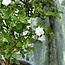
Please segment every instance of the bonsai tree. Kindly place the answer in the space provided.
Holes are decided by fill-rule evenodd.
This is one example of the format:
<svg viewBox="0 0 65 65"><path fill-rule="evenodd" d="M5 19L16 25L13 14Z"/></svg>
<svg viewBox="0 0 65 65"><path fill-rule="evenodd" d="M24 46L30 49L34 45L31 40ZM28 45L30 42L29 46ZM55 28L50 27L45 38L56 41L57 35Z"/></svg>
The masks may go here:
<svg viewBox="0 0 65 65"><path fill-rule="evenodd" d="M31 30L33 29L29 26L32 24L27 21L31 18L33 18L40 17L43 21L44 25L47 21L45 21L46 16L47 17L50 17L55 18L55 16L58 16L58 18L62 18L59 16L60 15L58 14L63 12L59 11L58 10L55 6L53 2L49 0L42 0L44 1L40 0L0 0L0 54L3 55L4 59L2 59L0 58L1 63L3 62L5 65L9 65L13 63L14 61L18 64L20 64L19 61L15 60L17 59L17 55L16 52L20 51L20 53L24 59L25 55L24 54L31 51L32 50L36 50L34 49L36 48L32 47L32 43L35 43L37 41L40 43L38 44L43 44L41 43L45 40L45 36L47 37L49 34L51 38L54 39L53 32L52 33L52 28L49 26L47 30L45 30L46 26L42 25L40 25L42 24L38 22L36 26L34 26L35 30ZM54 6L53 11L48 9L49 10L45 11L43 9L44 7L48 7L48 8L52 6L53 8ZM35 36L36 34L37 38L38 39L34 39L33 36ZM10 61L11 56L12 58Z"/></svg>

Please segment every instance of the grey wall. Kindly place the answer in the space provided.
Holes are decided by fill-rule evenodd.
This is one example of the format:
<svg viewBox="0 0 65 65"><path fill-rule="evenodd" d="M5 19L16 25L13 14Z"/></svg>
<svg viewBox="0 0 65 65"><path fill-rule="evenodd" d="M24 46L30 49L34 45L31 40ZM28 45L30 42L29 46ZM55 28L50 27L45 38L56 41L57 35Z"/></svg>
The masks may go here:
<svg viewBox="0 0 65 65"><path fill-rule="evenodd" d="M43 42L41 46L37 41L35 44L32 45L35 47L35 51L32 51L27 54L28 60L34 64L35 65L48 65L48 51L47 47L48 41L47 43L47 39L46 37L46 41ZM48 27L49 24L48 23L44 24L43 23L43 22L40 18L36 17L38 18L31 18L31 20L32 26L31 26L34 31L34 29L33 25L36 25L37 22L41 22L42 25L47 25ZM46 20L49 22L47 18ZM34 38L36 39L36 35Z"/></svg>
<svg viewBox="0 0 65 65"><path fill-rule="evenodd" d="M40 44L37 42L34 44L35 50L33 53L34 55L34 64L37 65L48 65L48 52L46 44L48 43L46 38L46 41L43 42L42 45L38 45ZM37 18L37 22L41 22L42 25L46 25L48 26L48 23L44 24L43 23L43 21L39 18Z"/></svg>
<svg viewBox="0 0 65 65"><path fill-rule="evenodd" d="M56 42L57 49L56 47L57 51L57 57L58 65L65 65L65 0L56 0L56 4L59 11L60 10L64 12L64 13L60 15L60 16L63 18L59 20L56 16L54 27L55 35L56 40L55 38Z"/></svg>

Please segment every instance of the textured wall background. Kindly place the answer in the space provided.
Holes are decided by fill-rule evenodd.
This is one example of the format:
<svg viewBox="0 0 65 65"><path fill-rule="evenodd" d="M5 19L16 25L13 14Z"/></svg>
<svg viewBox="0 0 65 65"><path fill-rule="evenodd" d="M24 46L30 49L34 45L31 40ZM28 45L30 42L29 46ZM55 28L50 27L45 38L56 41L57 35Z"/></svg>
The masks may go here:
<svg viewBox="0 0 65 65"><path fill-rule="evenodd" d="M48 52L46 44L48 43L46 38L46 42L45 40L42 45L38 45L40 44L37 42L34 44L35 50L33 53L34 55L34 64L37 65L48 65ZM38 17L36 22L41 22L42 25L46 25L48 26L48 23L44 24L43 23L43 21L39 18ZM33 22L33 20L31 21ZM49 21L48 20L48 22L49 22ZM33 25L34 25L35 24L33 24Z"/></svg>
<svg viewBox="0 0 65 65"><path fill-rule="evenodd" d="M62 11L64 12L64 13L60 15L60 16L63 18L59 20L57 17L55 21L55 27L54 25L55 31L55 35L56 41L57 51L57 55L58 65L65 65L65 4L65 0L56 0L57 8Z"/></svg>

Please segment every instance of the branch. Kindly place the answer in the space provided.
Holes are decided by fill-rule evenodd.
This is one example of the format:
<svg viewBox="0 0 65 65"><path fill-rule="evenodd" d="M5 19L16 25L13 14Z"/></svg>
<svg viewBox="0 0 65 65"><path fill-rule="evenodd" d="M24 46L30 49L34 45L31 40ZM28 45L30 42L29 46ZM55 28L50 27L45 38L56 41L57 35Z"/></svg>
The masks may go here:
<svg viewBox="0 0 65 65"><path fill-rule="evenodd" d="M38 39L33 42L34 43L38 41L38 40Z"/></svg>
<svg viewBox="0 0 65 65"><path fill-rule="evenodd" d="M6 61L4 59L0 58L0 61L1 65L6 65Z"/></svg>

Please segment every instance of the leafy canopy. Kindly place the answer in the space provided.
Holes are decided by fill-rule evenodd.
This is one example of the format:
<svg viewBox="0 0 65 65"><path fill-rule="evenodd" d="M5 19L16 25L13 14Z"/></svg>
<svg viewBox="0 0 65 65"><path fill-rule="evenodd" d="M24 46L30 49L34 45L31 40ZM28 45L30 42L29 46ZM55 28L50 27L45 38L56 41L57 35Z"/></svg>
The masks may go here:
<svg viewBox="0 0 65 65"><path fill-rule="evenodd" d="M17 57L16 53L15 52L21 51L19 52L23 55L21 56L24 57L25 52L23 48L24 45L25 50L28 52L32 50L35 50L35 48L31 46L27 45L29 44L36 43L34 42L39 41L40 45L42 42L43 41L38 40L38 38L35 40L33 37L33 35L36 35L35 32L36 31L31 29L33 28L29 27L29 29L26 27L32 24L27 21L31 18L39 17L43 20L45 21L42 22L46 21L43 19L47 18L45 17L51 16L53 17L58 16L59 20L61 17L60 18L59 13L63 13L60 11L59 12L57 8L54 8L55 12L49 11L51 10L45 11L42 9L45 7L49 7L51 6L49 5L54 6L54 3L48 0L43 0L45 1L39 0L23 0L25 1L19 0L11 0L11 4L10 2L7 6L2 3L3 1L4 0L0 0L0 54L4 55L4 56L8 61L10 58L10 57L14 58L10 60L10 63L13 63L14 61L14 59L18 65L20 63L16 60L15 60ZM47 31L46 29L45 31L46 26L41 25L41 23L37 23L37 25L33 27L36 28L39 26L42 27L44 32L45 32L45 36L46 36L50 35L53 40L54 38L53 33L51 28L49 26ZM30 32L25 35L23 35L24 30L25 31L29 31ZM38 37L40 36L36 36ZM15 33L17 34L14 34Z"/></svg>

